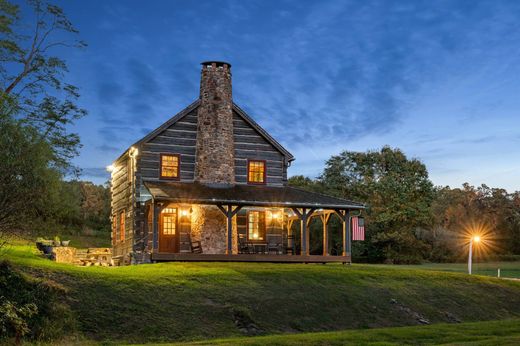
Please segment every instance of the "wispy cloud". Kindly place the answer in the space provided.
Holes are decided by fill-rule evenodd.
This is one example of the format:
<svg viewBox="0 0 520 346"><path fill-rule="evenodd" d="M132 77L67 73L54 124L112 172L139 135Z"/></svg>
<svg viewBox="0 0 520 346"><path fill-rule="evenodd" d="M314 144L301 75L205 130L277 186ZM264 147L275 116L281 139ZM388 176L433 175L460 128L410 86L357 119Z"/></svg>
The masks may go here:
<svg viewBox="0 0 520 346"><path fill-rule="evenodd" d="M154 2L145 5L137 1L93 2L96 6L88 6L81 2L65 3L67 13L74 13L74 20L91 46L72 73L85 74L79 87L86 92L90 116L78 131L87 139L86 156L79 159L83 166L90 166L94 156L99 164L138 139L193 101L198 95L199 63L204 60L229 60L233 65L234 100L297 156L291 173L319 172L325 159L343 149L373 149L383 144L402 147L432 164L432 177L440 179L466 180L463 174L474 174L464 159L472 149L476 158L518 144L514 129L519 128L520 90L520 1L380 1L334 0L323 2L300 0L221 1L218 6L212 1L182 2ZM438 175L435 171L445 157L451 166ZM501 127L512 130L503 135Z"/></svg>

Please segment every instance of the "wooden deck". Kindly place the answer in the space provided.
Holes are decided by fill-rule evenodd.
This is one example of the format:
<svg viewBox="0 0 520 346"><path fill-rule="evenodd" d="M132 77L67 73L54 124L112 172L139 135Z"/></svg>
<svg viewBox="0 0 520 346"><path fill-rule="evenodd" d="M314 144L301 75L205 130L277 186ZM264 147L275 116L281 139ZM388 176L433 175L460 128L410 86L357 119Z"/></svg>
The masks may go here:
<svg viewBox="0 0 520 346"><path fill-rule="evenodd" d="M182 253L152 253L152 261L160 261L213 262L261 262L284 263L345 263L351 263L351 256L333 256L311 255L307 256L295 255L256 254L235 254L231 255L221 254L204 254Z"/></svg>

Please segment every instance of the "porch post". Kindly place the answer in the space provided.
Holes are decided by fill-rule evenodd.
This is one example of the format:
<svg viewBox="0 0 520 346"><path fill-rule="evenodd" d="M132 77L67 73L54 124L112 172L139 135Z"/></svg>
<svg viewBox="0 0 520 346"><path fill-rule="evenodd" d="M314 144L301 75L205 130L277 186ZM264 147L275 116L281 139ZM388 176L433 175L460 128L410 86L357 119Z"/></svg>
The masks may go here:
<svg viewBox="0 0 520 346"><path fill-rule="evenodd" d="M158 220L159 216L159 210L160 208L158 204L154 201L152 203L152 209L153 217L152 221L153 241L153 252L158 252L158 248L159 228L159 224Z"/></svg>
<svg viewBox="0 0 520 346"><path fill-rule="evenodd" d="M217 204L217 206L222 213L226 216L227 220L227 238L226 251L226 255L231 255L232 253L232 222L233 218L242 208L242 206L237 206L234 210L232 205L228 205L224 206L219 204Z"/></svg>
<svg viewBox="0 0 520 346"><path fill-rule="evenodd" d="M323 229L323 256L327 256L329 255L329 251L328 244L329 246L328 227L328 223L331 213L327 214L323 213L320 217L322 221Z"/></svg>
<svg viewBox="0 0 520 346"><path fill-rule="evenodd" d="M309 216L314 212L315 208L302 208L301 211L296 208L292 208L295 214L299 217L301 226L301 255L309 255L309 243L308 224Z"/></svg>
<svg viewBox="0 0 520 346"><path fill-rule="evenodd" d="M294 242L294 238L290 236L292 236L292 227L294 220L288 220L287 225L287 233L288 237L287 238L287 247L291 249L291 255L295 255Z"/></svg>
<svg viewBox="0 0 520 346"><path fill-rule="evenodd" d="M226 216L227 218L227 245L226 254L231 256L232 252L232 221L233 215L231 211L232 207L230 204L228 207L228 211Z"/></svg>
<svg viewBox="0 0 520 346"><path fill-rule="evenodd" d="M342 222L342 248L343 246L342 256L346 256L351 254L351 242L350 219L350 210L335 210L335 212L340 218Z"/></svg>
<svg viewBox="0 0 520 346"><path fill-rule="evenodd" d="M307 217L307 213L305 208L302 209L301 226L301 254L304 255L309 255L308 246L308 237L307 222L308 218Z"/></svg>
<svg viewBox="0 0 520 346"><path fill-rule="evenodd" d="M345 256L350 255L351 251L350 221L350 210L346 210L344 211L343 222L343 250L342 255Z"/></svg>

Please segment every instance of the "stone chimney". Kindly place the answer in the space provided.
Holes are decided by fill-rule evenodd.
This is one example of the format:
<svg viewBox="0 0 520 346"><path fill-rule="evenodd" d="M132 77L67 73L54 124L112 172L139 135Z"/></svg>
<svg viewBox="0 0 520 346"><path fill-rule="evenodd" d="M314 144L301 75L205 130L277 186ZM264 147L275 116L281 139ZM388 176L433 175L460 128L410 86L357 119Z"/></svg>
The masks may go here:
<svg viewBox="0 0 520 346"><path fill-rule="evenodd" d="M195 171L195 181L202 183L235 184L233 125L232 102L231 65L225 62L210 61L202 63L200 91L200 105L198 109L198 118L196 152L197 156Z"/></svg>

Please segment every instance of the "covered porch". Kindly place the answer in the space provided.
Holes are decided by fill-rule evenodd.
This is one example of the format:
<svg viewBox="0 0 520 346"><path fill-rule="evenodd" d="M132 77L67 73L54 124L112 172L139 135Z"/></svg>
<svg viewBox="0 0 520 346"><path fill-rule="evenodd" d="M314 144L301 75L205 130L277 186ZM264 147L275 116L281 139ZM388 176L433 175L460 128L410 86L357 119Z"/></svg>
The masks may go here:
<svg viewBox="0 0 520 346"><path fill-rule="evenodd" d="M296 262L304 263L351 262L351 233L350 216L364 208L362 204L286 186L216 185L206 185L195 183L163 182L146 182L145 184L152 197L147 203L148 235L147 243L152 261ZM310 221L316 218L321 220L320 238L323 243L322 252L310 254ZM331 252L329 246L330 218L336 218L335 226L339 225L341 236L340 251ZM170 240L166 237L166 233L174 233ZM164 245L168 241L172 242L170 247Z"/></svg>

